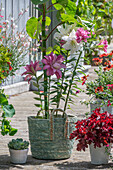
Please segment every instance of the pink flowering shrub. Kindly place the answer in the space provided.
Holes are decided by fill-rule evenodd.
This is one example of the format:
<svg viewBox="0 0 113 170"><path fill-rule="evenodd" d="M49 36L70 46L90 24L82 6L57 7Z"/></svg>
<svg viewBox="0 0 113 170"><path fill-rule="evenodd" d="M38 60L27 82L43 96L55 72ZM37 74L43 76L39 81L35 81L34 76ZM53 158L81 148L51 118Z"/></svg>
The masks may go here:
<svg viewBox="0 0 113 170"><path fill-rule="evenodd" d="M21 68L20 67L24 66L26 62L26 58L25 58L28 53L29 55L29 50L32 51L33 51L30 46L31 40L33 40L29 37L24 29L22 31L18 31L18 24L21 17L23 17L28 10L27 7L25 10L21 10L17 18L13 19L11 15L9 17L8 15L8 20L5 20L4 16L0 15L0 46L2 46L9 49L9 52L12 54L10 60L12 68L11 73L13 76L17 70ZM0 9L0 14L2 14L2 9ZM37 50L37 47L36 48Z"/></svg>
<svg viewBox="0 0 113 170"><path fill-rule="evenodd" d="M109 114L108 112L100 113L100 107L98 110L98 108L94 110L92 115L86 119L80 120L75 123L75 126L76 130L71 133L70 136L70 140L72 140L74 138L78 141L77 146L77 150L80 151L82 150L85 151L86 147L87 149L89 144L93 143L95 148L98 147L105 146L109 144L109 143L113 143L113 115Z"/></svg>

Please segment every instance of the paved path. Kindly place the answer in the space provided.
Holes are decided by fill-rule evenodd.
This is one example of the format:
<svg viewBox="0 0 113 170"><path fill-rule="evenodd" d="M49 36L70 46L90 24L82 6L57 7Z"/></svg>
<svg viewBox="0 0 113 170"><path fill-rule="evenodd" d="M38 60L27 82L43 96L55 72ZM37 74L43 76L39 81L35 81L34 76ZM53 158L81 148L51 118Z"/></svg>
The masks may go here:
<svg viewBox="0 0 113 170"><path fill-rule="evenodd" d="M21 137L25 139L23 140L28 140L28 132L27 117L32 115L36 115L37 109L34 105L35 101L33 98L35 95L31 92L26 92L28 93L23 93L18 95L12 96L9 101L11 103L14 105L16 111L16 115L11 119L11 122L14 127L18 129L18 130L17 134L13 137L5 136L1 136L0 143L0 169L3 170L17 170L21 169L30 170L112 170L113 168L113 163L110 161L108 165L103 165L99 166L91 165L90 161L90 157L89 150L87 148L85 152L80 152L76 151L76 141L73 151L72 156L68 159L56 161L52 160L40 160L32 158L31 153L29 148L27 163L23 165L15 165L11 163L10 162L9 152L8 150L7 143L13 138ZM87 95L83 93L81 93L78 98L75 99L75 102L76 106L73 106L74 110L72 113L77 116L81 118L84 117L84 113L90 111L88 110L90 109L83 105L80 105L80 100L84 99L88 99ZM89 71L90 76L89 79L94 79L96 76L93 71L94 67L92 67Z"/></svg>

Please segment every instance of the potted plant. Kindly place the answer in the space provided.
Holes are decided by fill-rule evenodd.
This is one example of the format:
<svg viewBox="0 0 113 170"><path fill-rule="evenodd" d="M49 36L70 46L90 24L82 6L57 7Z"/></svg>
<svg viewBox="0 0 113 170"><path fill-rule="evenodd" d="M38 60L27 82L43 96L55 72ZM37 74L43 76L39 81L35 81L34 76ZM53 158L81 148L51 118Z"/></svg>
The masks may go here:
<svg viewBox="0 0 113 170"><path fill-rule="evenodd" d="M29 36L34 39L37 39L40 44L40 39L41 41L40 48L42 52L42 60L37 62L38 61L32 62L25 67L26 71L21 75L26 75L25 80L29 79L28 82L33 78L35 78L34 86L37 86L37 91L33 92L38 95L35 99L37 100L37 104L35 104L38 108L37 116L28 117L29 136L31 147L32 156L39 159L62 159L69 158L71 154L73 146L74 141L69 141L69 135L74 128L73 124L78 120L74 116L70 116L69 113L67 115L67 109L70 109L70 103L74 105L73 96L77 96L81 89L78 87L76 82L81 80L78 76L78 72L82 73L82 67L80 63L81 57L82 52L85 47L88 40L88 38L90 42L92 38L96 37L96 32L94 36L91 30L94 24L90 23L90 27L79 19L79 23L75 16L75 7L70 13L69 4L74 7L76 6L74 2L65 0L65 1L57 0L59 1L52 1L52 4L50 6L46 6L46 2L49 0L31 0L36 5L42 4L40 10L42 14L38 19L34 17L30 18L27 22L26 27L27 32ZM52 6L56 8L60 14L60 23L47 34L46 31L51 22L51 18L47 16L47 14ZM47 41L50 36L57 27L57 31L54 36L58 44L53 47L46 48ZM63 117L57 112L59 111L63 112ZM37 71L39 71L42 70L42 71L39 77ZM66 12L63 13L61 12L61 8ZM40 88L41 85L42 91Z"/></svg>
<svg viewBox="0 0 113 170"><path fill-rule="evenodd" d="M97 73L97 78L95 80L89 81L85 83L86 85L86 94L90 95L91 97L90 102L89 100L90 106L91 114L93 109L94 111L96 107L97 108L101 107L102 112L103 111L108 111L109 109L109 112L113 114L112 109L113 104L112 97L113 99L112 91L112 87L111 87L113 83L113 70L112 65L109 65L107 66L103 68L101 65L98 70L95 70L96 75Z"/></svg>
<svg viewBox="0 0 113 170"><path fill-rule="evenodd" d="M75 131L73 131L70 135L70 140L74 139L78 141L77 146L77 150L79 151L83 150L84 152L85 150L89 145L91 157L91 163L94 164L106 164L108 163L110 148L110 146L113 142L113 115L112 115L107 112L100 113L100 107L98 110L98 108L93 111L92 115L87 118L76 122L75 125ZM106 147L108 148L106 153Z"/></svg>
<svg viewBox="0 0 113 170"><path fill-rule="evenodd" d="M18 138L16 139L11 139L13 140L9 142L8 145L10 154L11 162L14 163L19 164L17 163L21 164L26 163L28 150L29 142L28 141L24 141L22 138Z"/></svg>

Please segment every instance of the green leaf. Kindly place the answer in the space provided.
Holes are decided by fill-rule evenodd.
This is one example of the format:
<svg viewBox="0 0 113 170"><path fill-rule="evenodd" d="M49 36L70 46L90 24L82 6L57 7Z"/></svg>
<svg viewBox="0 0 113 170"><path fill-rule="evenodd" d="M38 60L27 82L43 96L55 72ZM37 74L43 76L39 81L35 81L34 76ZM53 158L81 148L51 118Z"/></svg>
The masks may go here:
<svg viewBox="0 0 113 170"><path fill-rule="evenodd" d="M77 8L75 2L73 2L70 0L68 2L68 6L67 4L66 9L67 14L75 16L76 10ZM63 2L63 1L62 0L62 2Z"/></svg>
<svg viewBox="0 0 113 170"><path fill-rule="evenodd" d="M41 75L37 77L37 81L38 81L42 78L43 74L43 72Z"/></svg>
<svg viewBox="0 0 113 170"><path fill-rule="evenodd" d="M36 107L41 107L41 104L35 104Z"/></svg>
<svg viewBox="0 0 113 170"><path fill-rule="evenodd" d="M57 3L63 5L63 6L68 4L68 0L52 0L52 4Z"/></svg>
<svg viewBox="0 0 113 170"><path fill-rule="evenodd" d="M51 24L51 20L50 17L46 16L46 21L45 25L48 26ZM39 20L42 25L42 14L39 19Z"/></svg>
<svg viewBox="0 0 113 170"><path fill-rule="evenodd" d="M44 95L44 93L41 93L37 91L33 91L34 94L40 95Z"/></svg>
<svg viewBox="0 0 113 170"><path fill-rule="evenodd" d="M5 117L13 117L14 113L15 115L15 110L12 104L8 105L4 105L3 107L3 111L5 112Z"/></svg>
<svg viewBox="0 0 113 170"><path fill-rule="evenodd" d="M38 88L39 88L39 84L38 84L34 82L33 81L33 85Z"/></svg>
<svg viewBox="0 0 113 170"><path fill-rule="evenodd" d="M57 0L56 2L62 5L64 5L68 4L68 0Z"/></svg>
<svg viewBox="0 0 113 170"><path fill-rule="evenodd" d="M1 93L0 94L0 106L3 105L7 105L8 103L8 101L5 95Z"/></svg>
<svg viewBox="0 0 113 170"><path fill-rule="evenodd" d="M57 92L57 90L53 90L55 91L50 92L50 94L53 94Z"/></svg>
<svg viewBox="0 0 113 170"><path fill-rule="evenodd" d="M46 16L46 26L49 26L51 24L51 20L50 17Z"/></svg>
<svg viewBox="0 0 113 170"><path fill-rule="evenodd" d="M62 5L58 4L56 4L54 3L57 3L57 0L52 0L52 4L54 4L56 5L53 6L58 10L60 10L64 7Z"/></svg>
<svg viewBox="0 0 113 170"><path fill-rule="evenodd" d="M96 35L100 35L104 30L104 28L102 28L98 29L95 33Z"/></svg>
<svg viewBox="0 0 113 170"><path fill-rule="evenodd" d="M41 31L41 25L37 18L36 17L32 17L27 21L26 26L26 30L29 36L33 39L38 39L38 36Z"/></svg>
<svg viewBox="0 0 113 170"><path fill-rule="evenodd" d="M47 2L48 1L50 0L31 0L33 4L38 5L39 4L43 4Z"/></svg>
<svg viewBox="0 0 113 170"><path fill-rule="evenodd" d="M39 101L44 101L44 99L39 98L35 97L33 98Z"/></svg>
<svg viewBox="0 0 113 170"><path fill-rule="evenodd" d="M43 12L43 10L37 7L33 7L36 9L41 12Z"/></svg>
<svg viewBox="0 0 113 170"><path fill-rule="evenodd" d="M100 2L95 5L98 6L105 5L101 2Z"/></svg>
<svg viewBox="0 0 113 170"><path fill-rule="evenodd" d="M18 130L14 128L11 128L11 131L9 133L10 136L14 136L17 132Z"/></svg>
<svg viewBox="0 0 113 170"><path fill-rule="evenodd" d="M46 51L46 55L49 55L53 50L53 48L52 47L48 47Z"/></svg>
<svg viewBox="0 0 113 170"><path fill-rule="evenodd" d="M75 58L75 56L69 60L67 60L67 63L69 63L73 61L74 61L78 60Z"/></svg>
<svg viewBox="0 0 113 170"><path fill-rule="evenodd" d="M61 18L62 22L64 22L75 23L76 21L76 20L73 16L66 14L62 13L64 14L61 14Z"/></svg>

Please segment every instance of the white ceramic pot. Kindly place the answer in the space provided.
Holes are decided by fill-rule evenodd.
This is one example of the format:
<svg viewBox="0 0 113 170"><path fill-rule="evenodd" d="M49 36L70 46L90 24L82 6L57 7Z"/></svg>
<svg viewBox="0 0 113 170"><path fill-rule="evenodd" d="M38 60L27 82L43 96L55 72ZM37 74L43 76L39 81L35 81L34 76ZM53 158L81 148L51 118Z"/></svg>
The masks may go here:
<svg viewBox="0 0 113 170"><path fill-rule="evenodd" d="M99 147L101 148L97 147L95 149L93 144L92 144L90 145L89 145L91 160L91 164L99 165L104 164L108 164L109 157L109 153L108 155L109 152L110 154L111 146L108 147L108 153L105 152L105 146Z"/></svg>
<svg viewBox="0 0 113 170"><path fill-rule="evenodd" d="M28 149L20 150L9 149L11 162L17 164L22 164L26 163L27 157Z"/></svg>

